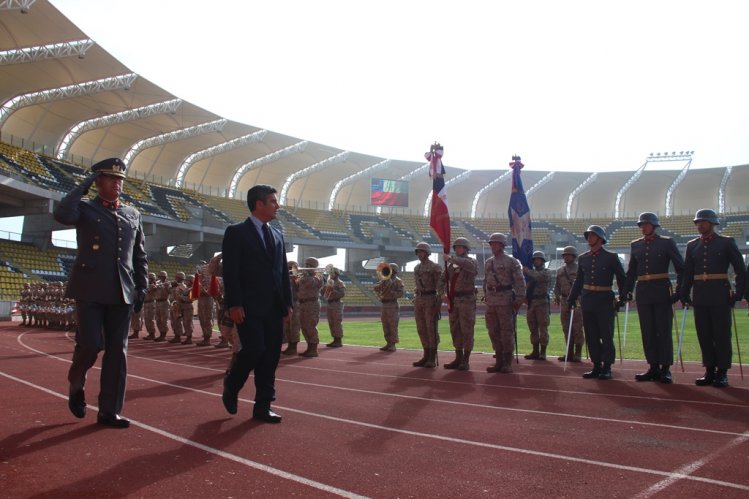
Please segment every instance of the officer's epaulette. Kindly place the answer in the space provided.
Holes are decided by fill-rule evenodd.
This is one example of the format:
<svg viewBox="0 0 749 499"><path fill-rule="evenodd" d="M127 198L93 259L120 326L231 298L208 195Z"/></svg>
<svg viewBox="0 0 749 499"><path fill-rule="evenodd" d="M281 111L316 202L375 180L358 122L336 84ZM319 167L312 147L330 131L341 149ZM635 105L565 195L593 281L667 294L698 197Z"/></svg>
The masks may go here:
<svg viewBox="0 0 749 499"><path fill-rule="evenodd" d="M693 243L694 242L698 242L700 239L700 237L697 237L691 240L689 240L687 244Z"/></svg>
<svg viewBox="0 0 749 499"><path fill-rule="evenodd" d="M639 242L644 240L644 237L641 237L637 239L631 241L630 244L635 244L633 243Z"/></svg>

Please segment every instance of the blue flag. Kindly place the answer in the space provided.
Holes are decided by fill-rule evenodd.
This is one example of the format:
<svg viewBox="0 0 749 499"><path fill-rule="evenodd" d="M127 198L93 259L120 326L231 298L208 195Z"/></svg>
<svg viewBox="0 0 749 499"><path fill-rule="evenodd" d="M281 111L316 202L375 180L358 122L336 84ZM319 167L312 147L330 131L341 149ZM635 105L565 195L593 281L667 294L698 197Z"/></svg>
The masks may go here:
<svg viewBox="0 0 749 499"><path fill-rule="evenodd" d="M523 166L519 156L513 156L513 161L509 164L513 168L512 185L512 189L509 204L508 213L510 229L512 237L513 256L519 260L524 267L532 268L533 241L532 239L530 209L522 182L520 172Z"/></svg>

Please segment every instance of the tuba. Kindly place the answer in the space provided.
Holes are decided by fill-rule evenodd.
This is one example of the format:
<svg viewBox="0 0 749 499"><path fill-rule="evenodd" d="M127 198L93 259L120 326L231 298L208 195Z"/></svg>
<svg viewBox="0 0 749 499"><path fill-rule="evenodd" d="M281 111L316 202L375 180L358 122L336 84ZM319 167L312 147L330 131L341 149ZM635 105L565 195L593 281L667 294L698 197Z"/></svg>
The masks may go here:
<svg viewBox="0 0 749 499"><path fill-rule="evenodd" d="M392 276L392 270L389 263L385 262L382 262L376 266L376 272L380 280L384 281L390 279Z"/></svg>

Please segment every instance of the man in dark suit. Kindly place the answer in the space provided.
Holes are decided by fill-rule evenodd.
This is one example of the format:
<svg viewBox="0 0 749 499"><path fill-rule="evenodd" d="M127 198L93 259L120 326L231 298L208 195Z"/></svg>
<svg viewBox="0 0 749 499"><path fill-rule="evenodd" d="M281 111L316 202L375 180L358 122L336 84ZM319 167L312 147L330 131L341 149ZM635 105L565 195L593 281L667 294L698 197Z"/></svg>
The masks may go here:
<svg viewBox="0 0 749 499"><path fill-rule="evenodd" d="M590 250L580 255L577 275L566 304L571 309L575 307L578 296L581 296L581 307L586 340L594 369L583 374L583 378L590 379L595 378L603 380L612 379L611 366L615 360L616 353L613 339L615 314L617 307L612 288L614 277L616 279L619 291L619 304L625 300L625 275L622 264L617 254L605 250L603 246L606 242L606 234L602 227L593 224L583 233Z"/></svg>
<svg viewBox="0 0 749 499"><path fill-rule="evenodd" d="M59 223L76 226L78 252L69 280L66 296L75 299L78 316L78 326L72 364L68 373L69 389L69 408L76 417L84 418L86 410L84 387L87 372L95 363L99 351L104 350L101 371L101 382L97 423L122 429L129 426L129 421L120 416L124 403L127 368L126 358L128 329L132 312L141 310L146 292L148 269L141 215L135 208L122 205L119 200L126 168L119 158L109 158L92 166L93 174L62 199L55 209L54 216ZM95 182L98 196L92 200L81 200Z"/></svg>
<svg viewBox="0 0 749 499"><path fill-rule="evenodd" d="M627 274L628 299L636 284L636 300L644 352L649 365L649 371L635 375L636 381L660 381L666 384L672 383L670 367L673 363L673 344L672 335L673 311L672 304L679 300L684 262L673 239L656 234L656 228L660 226L656 213L645 212L640 215L637 225L641 228L643 237L631 242L631 254ZM677 279L675 292L669 276L669 264L673 264Z"/></svg>
<svg viewBox="0 0 749 499"><path fill-rule="evenodd" d="M276 189L268 185L257 185L248 190L247 201L252 215L241 223L230 226L226 229L222 246L224 285L225 291L224 304L233 322L237 325L240 347L225 376L222 401L229 414L236 414L238 407L238 393L243 387L251 371L255 371L254 379L256 390L253 419L271 423L280 423L282 417L271 410L271 403L275 398L275 372L279 360L283 335L283 319L293 312L289 274L282 233L268 224L276 217L279 206L276 196Z"/></svg>
<svg viewBox="0 0 749 499"><path fill-rule="evenodd" d="M717 214L711 209L702 209L697 211L694 222L701 236L687 243L685 258L685 268L680 300L686 304L693 304L695 325L702 354L702 360L706 370L704 376L694 382L699 386L713 385L717 387L728 387L727 371L731 366L732 355L731 334L731 308L746 295L746 270L743 258L733 238L718 235L714 230L719 221ZM729 265L733 267L735 274L735 295L732 291L727 272Z"/></svg>

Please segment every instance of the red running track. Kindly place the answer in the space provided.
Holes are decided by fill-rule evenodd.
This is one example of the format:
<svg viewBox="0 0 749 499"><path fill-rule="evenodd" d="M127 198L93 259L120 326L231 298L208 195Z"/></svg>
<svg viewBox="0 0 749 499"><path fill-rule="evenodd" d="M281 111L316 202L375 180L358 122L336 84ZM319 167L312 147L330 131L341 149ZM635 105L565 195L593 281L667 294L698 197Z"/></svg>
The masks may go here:
<svg viewBox="0 0 749 499"><path fill-rule="evenodd" d="M675 368L673 385L633 382L634 373L644 369L643 362L629 361L616 365L612 381L584 380L580 376L589 366L569 364L566 374L558 361L521 361L512 375L485 373L491 355L473 355L469 372L411 368L418 353L407 349L388 354L372 348L346 346L340 349L323 349L318 359L283 358L277 373L278 400L274 407L285 419L279 426L250 421L254 385L250 382L240 394L239 415L229 416L221 404L222 376L230 355L226 350L132 340L129 347L129 374L125 413L133 425L125 431L95 425L98 370L91 370L87 385L88 417L78 421L66 410L67 373L73 345L70 333L21 327L18 323L1 323L0 328L0 387L2 399L0 430L0 495L6 497L172 497L181 494L204 497L288 496L453 497L523 497L549 495L560 497L749 497L749 477L746 473L749 450L749 384L732 369L729 388L695 387L692 381L702 373L699 365L686 364L686 374Z"/></svg>

